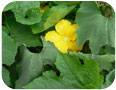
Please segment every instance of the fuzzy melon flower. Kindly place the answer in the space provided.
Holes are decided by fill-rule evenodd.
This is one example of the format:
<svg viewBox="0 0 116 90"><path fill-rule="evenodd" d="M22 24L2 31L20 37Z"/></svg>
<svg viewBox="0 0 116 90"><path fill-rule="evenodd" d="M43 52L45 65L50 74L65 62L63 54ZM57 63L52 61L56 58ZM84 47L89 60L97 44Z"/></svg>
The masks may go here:
<svg viewBox="0 0 116 90"><path fill-rule="evenodd" d="M53 42L55 46L56 46L58 50L64 53L66 53L69 51L67 50L74 51L81 51L83 47L81 46L77 47L77 42L76 38L77 40L76 30L78 26L77 24L70 24L72 23L67 20L64 20L64 19L60 21L55 25L56 32L55 30L53 31L49 31L45 36L45 40L48 41Z"/></svg>

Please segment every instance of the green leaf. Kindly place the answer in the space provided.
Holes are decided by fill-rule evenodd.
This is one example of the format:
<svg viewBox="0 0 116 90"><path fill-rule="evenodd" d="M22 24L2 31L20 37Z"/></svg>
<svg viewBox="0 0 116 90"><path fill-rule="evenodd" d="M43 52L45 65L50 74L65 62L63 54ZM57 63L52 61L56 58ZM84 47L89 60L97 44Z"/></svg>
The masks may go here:
<svg viewBox="0 0 116 90"><path fill-rule="evenodd" d="M6 28L8 27L2 26L2 31L6 33L7 34L9 34L10 33L8 29Z"/></svg>
<svg viewBox="0 0 116 90"><path fill-rule="evenodd" d="M19 65L18 63L17 69L19 74L19 78L16 82L16 87L14 88L22 88L22 86L26 85L28 83L34 78L40 75L42 72L44 68L43 65L40 55L37 55L39 54L29 52L25 47L24 50L22 57L22 61L21 61Z"/></svg>
<svg viewBox="0 0 116 90"><path fill-rule="evenodd" d="M16 2L14 1L9 3L4 7L3 12L5 12L9 10L10 10L15 7Z"/></svg>
<svg viewBox="0 0 116 90"><path fill-rule="evenodd" d="M96 60L99 65L99 67L100 71L105 70L110 71L112 69L113 65L112 63L115 62L115 55L112 54L100 55L88 54L84 54L80 52L76 53L78 52L69 52L69 54L77 56L78 59L79 57L79 59L84 61L87 60L92 59Z"/></svg>
<svg viewBox="0 0 116 90"><path fill-rule="evenodd" d="M110 71L112 68L112 63L115 62L115 55L102 55L104 56L100 56L97 62L99 63L100 71L103 70L105 70Z"/></svg>
<svg viewBox="0 0 116 90"><path fill-rule="evenodd" d="M8 69L10 73L10 81L11 81L11 86L10 86L11 88L15 89L15 84L17 79L18 79L19 76L18 76L18 73L16 69L16 65L17 65L17 63L19 62L20 59L20 57L16 57L19 56L19 52L17 54L15 58L15 63L12 64L10 67L8 67ZM18 61L17 58L19 59ZM19 50L18 50L19 51Z"/></svg>
<svg viewBox="0 0 116 90"><path fill-rule="evenodd" d="M77 89L77 88L81 89L87 87L88 89L91 85L91 88L95 88L100 89L102 85L103 81L103 78L100 76L99 71L98 65L95 60L86 60L84 63L84 65L82 65L77 57L78 56L73 55L63 54L59 53L56 60L56 65L57 69L61 72L59 77L57 76L55 72L51 71L49 71L42 74L44 75L40 77L38 78L37 78L23 88L29 89L33 88L34 89Z"/></svg>
<svg viewBox="0 0 116 90"><path fill-rule="evenodd" d="M113 47L107 46L104 51L105 53L110 54L115 54L115 48Z"/></svg>
<svg viewBox="0 0 116 90"><path fill-rule="evenodd" d="M104 55L97 55L89 54L85 54L87 55L89 59L94 59L98 62L100 70L100 71L105 70L110 71L112 68L112 63L115 62L115 55L110 54L112 55L108 54Z"/></svg>
<svg viewBox="0 0 116 90"><path fill-rule="evenodd" d="M42 32L53 26L60 20L63 18L70 12L75 8L75 6L71 6L69 7L65 5L59 5L57 6L55 8L55 6L51 8L51 9L46 11L43 13L41 22L37 24L33 25L32 26L32 31L34 34Z"/></svg>
<svg viewBox="0 0 116 90"><path fill-rule="evenodd" d="M77 11L76 18L75 22L79 25L79 27L77 30L78 39L77 37L78 46L82 45L86 42L85 41L89 40L90 44L89 45L92 52L93 53L95 54L99 52L100 47L107 44L108 45L112 46L110 47L115 47L115 25L114 27L115 23L114 18L115 15L113 9L112 12L111 16L107 18L102 15L100 11L95 2L82 2L80 9Z"/></svg>
<svg viewBox="0 0 116 90"><path fill-rule="evenodd" d="M22 56L22 60L20 64L18 66L19 70L18 68L19 76L19 78L16 82L16 88L21 88L25 85L27 84L32 80L38 76L41 75L44 70L44 65L48 65L48 64L53 66L55 61L56 61L56 57L57 53L58 50L56 49L52 43L48 42L47 42L42 38L43 43L44 45L42 51L39 53L32 53L25 48L24 49L23 55Z"/></svg>
<svg viewBox="0 0 116 90"><path fill-rule="evenodd" d="M80 1L54 1L55 4L66 5L75 5L80 4Z"/></svg>
<svg viewBox="0 0 116 90"><path fill-rule="evenodd" d="M43 47L43 48L40 54L41 54L41 58L43 62L44 65L47 65L48 64L53 66L56 60L58 50L57 49L53 44L53 43L45 41L44 37L43 39L42 37Z"/></svg>
<svg viewBox="0 0 116 90"><path fill-rule="evenodd" d="M78 60L80 59L77 59L77 56L73 55L63 54L59 54L57 58L57 62L56 63L57 67L61 72L61 76L64 76L66 78L70 78L71 82L74 81L74 86L76 86L80 88L84 88L83 87L91 84L94 88L101 88L102 82L102 78L99 73L99 68L97 62L94 60L85 60L84 64L80 64L82 63Z"/></svg>
<svg viewBox="0 0 116 90"><path fill-rule="evenodd" d="M11 38L3 31L2 34L2 64L10 65L14 63L15 62L15 58L17 51L18 46L17 45L15 41Z"/></svg>
<svg viewBox="0 0 116 90"><path fill-rule="evenodd" d="M2 78L4 82L7 86L11 86L10 77L9 76L10 74L8 70L4 67L2 67Z"/></svg>
<svg viewBox="0 0 116 90"><path fill-rule="evenodd" d="M6 22L7 22L7 26L10 32L11 36L14 40L20 44L26 44L27 47L31 47L40 46L42 45L40 40L40 36L37 36L33 35L33 34L30 27L25 25L23 25L15 21L14 18L8 18Z"/></svg>
<svg viewBox="0 0 116 90"><path fill-rule="evenodd" d="M40 2L38 1L27 1L29 2L25 1L17 1L15 6L12 10L16 18L16 21L21 23L24 24L31 25L37 23L39 23L41 20L41 15L39 7L40 7Z"/></svg>
<svg viewBox="0 0 116 90"><path fill-rule="evenodd" d="M89 60L88 56L87 55L80 52L76 53L78 52L69 52L70 55L74 55L79 59L85 61L85 60ZM91 57L90 59L92 59Z"/></svg>
<svg viewBox="0 0 116 90"><path fill-rule="evenodd" d="M60 79L61 78L58 78L55 72L51 71L46 71L48 72L44 72L42 77L36 79L27 85L22 88L29 89L54 89L65 88L63 84Z"/></svg>
<svg viewBox="0 0 116 90"><path fill-rule="evenodd" d="M107 88L108 87L114 82L115 76L115 69L114 69L106 76L106 80L103 86L103 88Z"/></svg>

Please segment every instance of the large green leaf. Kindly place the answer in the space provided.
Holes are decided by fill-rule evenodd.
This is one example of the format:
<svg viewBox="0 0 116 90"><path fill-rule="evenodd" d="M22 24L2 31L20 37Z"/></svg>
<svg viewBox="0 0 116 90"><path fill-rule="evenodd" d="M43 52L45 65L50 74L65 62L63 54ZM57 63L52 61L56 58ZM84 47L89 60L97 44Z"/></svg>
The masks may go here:
<svg viewBox="0 0 116 90"><path fill-rule="evenodd" d="M41 55L41 59L42 59L44 65L50 64L48 65L54 65L54 64L56 60L58 49L53 45L54 44L50 42L46 42L44 38L42 38L43 46L43 48L40 54Z"/></svg>
<svg viewBox="0 0 116 90"><path fill-rule="evenodd" d="M41 15L39 7L40 7L40 2L38 1L27 1L29 2L25 1L17 1L15 6L12 10L16 18L16 21L20 22L20 23L29 25L33 24L38 23L41 21Z"/></svg>
<svg viewBox="0 0 116 90"><path fill-rule="evenodd" d="M41 22L37 24L33 25L32 26L32 31L34 34L44 31L53 26L61 19L65 17L67 14L73 10L75 6L71 6L69 7L65 5L57 5L59 6L55 6L51 8L51 9L46 11L43 13Z"/></svg>
<svg viewBox="0 0 116 90"><path fill-rule="evenodd" d="M40 40L40 36L37 36L33 35L33 34L30 27L25 25L23 25L17 22L12 18L8 18L6 22L7 22L7 26L10 32L12 38L20 44L26 44L27 47L31 47L40 46L42 45Z"/></svg>
<svg viewBox="0 0 116 90"><path fill-rule="evenodd" d="M101 55L87 54L84 55L88 55L86 56L90 59L94 59L98 62L100 70L100 71L105 70L110 71L111 70L113 65L112 64L114 61L115 63L115 55L111 54Z"/></svg>
<svg viewBox="0 0 116 90"><path fill-rule="evenodd" d="M96 60L99 65L99 67L100 71L105 70L110 71L112 69L113 65L112 63L115 62L115 55L111 54L101 55L87 54L84 54L80 52L76 53L78 52L69 52L69 54L77 56L77 58L79 58L81 60L87 60L92 59Z"/></svg>
<svg viewBox="0 0 116 90"><path fill-rule="evenodd" d="M15 2L11 2L6 5L3 10L3 12L10 10L15 7L16 2L14 1Z"/></svg>
<svg viewBox="0 0 116 90"><path fill-rule="evenodd" d="M80 88L78 89L87 88L95 88L100 89L102 85L103 81L103 78L100 76L97 62L94 60L86 60L84 63L84 65L82 65L77 57L78 56L73 55L63 54L59 53L56 60L56 65L57 69L61 72L59 77L57 76L55 72L51 71L49 71L42 74L44 75L34 80L23 88L33 89L31 88L36 89L75 89Z"/></svg>
<svg viewBox="0 0 116 90"><path fill-rule="evenodd" d="M7 86L11 86L10 78L9 74L10 75L9 71L4 67L2 67L2 78L4 82Z"/></svg>
<svg viewBox="0 0 116 90"><path fill-rule="evenodd" d="M101 56L100 56L97 62L99 63L100 70L105 70L110 71L111 70L113 66L112 65L113 62L115 62L115 55L103 55Z"/></svg>
<svg viewBox="0 0 116 90"><path fill-rule="evenodd" d="M54 46L52 43L48 42L47 42L43 39L42 38L44 46L43 47L42 51L39 53L32 53L28 50L25 48L24 49L23 55L22 56L22 60L18 66L19 70L18 68L19 76L19 78L16 82L16 88L21 88L32 80L36 77L42 74L42 73L44 69L44 65L49 65L47 64L52 65L53 65L56 60L57 51L58 51Z"/></svg>
<svg viewBox="0 0 116 90"><path fill-rule="evenodd" d="M10 65L14 63L15 62L15 58L17 51L18 46L15 41L11 38L3 31L2 32L2 64Z"/></svg>
<svg viewBox="0 0 116 90"><path fill-rule="evenodd" d="M105 82L103 86L103 88L107 88L108 87L114 82L115 76L115 69L111 71L106 77Z"/></svg>
<svg viewBox="0 0 116 90"><path fill-rule="evenodd" d="M16 87L14 88L22 88L22 86L26 85L28 83L34 78L38 76L42 73L43 69L43 65L40 55L36 54L37 53L32 53L25 48L24 47L24 51L22 57L22 62L21 60L20 64L18 64L17 68L19 69L17 69L19 74L19 78L16 82Z"/></svg>
<svg viewBox="0 0 116 90"><path fill-rule="evenodd" d="M112 46L110 47L115 47L115 25L114 27L115 23L114 19L115 17L113 9L112 12L111 16L107 18L102 15L100 11L95 2L82 2L80 9L77 11L76 18L75 22L79 25L79 28L77 30L78 39L77 37L78 46L79 46L84 44L86 40L89 40L90 44L89 45L91 49L92 53L98 53L101 46L106 45L106 44Z"/></svg>

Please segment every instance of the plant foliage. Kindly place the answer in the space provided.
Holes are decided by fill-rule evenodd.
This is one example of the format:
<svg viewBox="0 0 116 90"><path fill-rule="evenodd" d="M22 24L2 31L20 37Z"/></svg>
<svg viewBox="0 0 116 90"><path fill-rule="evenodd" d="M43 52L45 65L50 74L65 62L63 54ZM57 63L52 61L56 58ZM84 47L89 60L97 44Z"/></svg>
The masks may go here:
<svg viewBox="0 0 116 90"><path fill-rule="evenodd" d="M113 83L115 76L115 18L115 14L113 9L108 3L99 1L16 1L10 3L6 5L2 12L2 78L5 84L9 87L15 89L101 89L109 87ZM77 30L73 33L75 33L75 37L65 38L65 34L60 35L62 39L55 40L57 38L53 35L48 37L51 39L55 39L52 41L59 43L59 40L63 41L63 42L70 39L73 44L73 40L69 38L76 38L73 45L75 46L68 45L72 47L76 47L81 46L82 50L80 52L74 51L69 50L68 48L67 53L63 53L59 51L59 50L53 42L46 41L46 34L56 29L56 23L61 22L58 30L62 29L66 26L62 24L62 20L72 23L72 26L77 24ZM68 30L68 25L65 29L65 31ZM61 49L64 46L59 45ZM57 34L58 37L58 32ZM60 34L63 32L59 33Z"/></svg>

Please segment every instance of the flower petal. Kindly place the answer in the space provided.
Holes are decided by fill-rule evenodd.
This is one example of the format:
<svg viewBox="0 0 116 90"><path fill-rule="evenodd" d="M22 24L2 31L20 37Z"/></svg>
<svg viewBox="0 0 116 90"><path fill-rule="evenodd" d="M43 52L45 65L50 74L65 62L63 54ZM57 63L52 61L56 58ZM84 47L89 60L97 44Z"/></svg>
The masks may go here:
<svg viewBox="0 0 116 90"><path fill-rule="evenodd" d="M67 20L62 20L58 22L55 27L57 32L61 35L67 37L73 37L71 36L75 33L78 26L79 25L75 24L71 25L71 24L72 23Z"/></svg>
<svg viewBox="0 0 116 90"><path fill-rule="evenodd" d="M74 24L72 25L68 28L67 33L70 37L71 36L76 33L76 28L77 30L78 26L77 24Z"/></svg>
<svg viewBox="0 0 116 90"><path fill-rule="evenodd" d="M77 38L77 34L75 32L70 38L71 41L75 41Z"/></svg>
<svg viewBox="0 0 116 90"><path fill-rule="evenodd" d="M65 36L66 34L66 32L71 25L71 24L72 23L67 20L62 20L58 22L55 26L57 32L61 35Z"/></svg>
<svg viewBox="0 0 116 90"><path fill-rule="evenodd" d="M45 35L45 39L46 41L57 42L59 41L61 37L60 36L56 31L50 31Z"/></svg>
<svg viewBox="0 0 116 90"><path fill-rule="evenodd" d="M77 42L75 41L71 41L69 42L68 43L68 49L71 51L81 51L83 47L84 46L81 46L77 47Z"/></svg>
<svg viewBox="0 0 116 90"><path fill-rule="evenodd" d="M56 45L57 49L63 53L67 53L68 49L68 47L67 42L63 42L61 39L59 42L55 42L55 47Z"/></svg>

